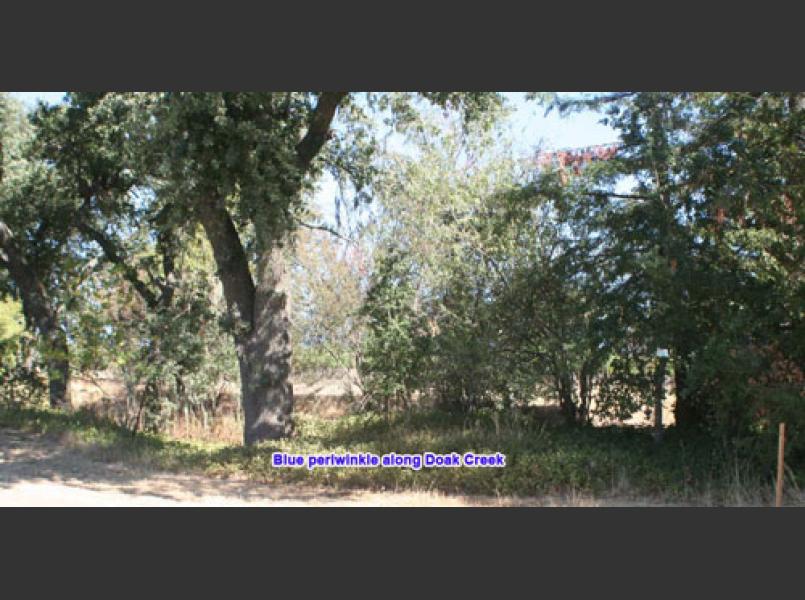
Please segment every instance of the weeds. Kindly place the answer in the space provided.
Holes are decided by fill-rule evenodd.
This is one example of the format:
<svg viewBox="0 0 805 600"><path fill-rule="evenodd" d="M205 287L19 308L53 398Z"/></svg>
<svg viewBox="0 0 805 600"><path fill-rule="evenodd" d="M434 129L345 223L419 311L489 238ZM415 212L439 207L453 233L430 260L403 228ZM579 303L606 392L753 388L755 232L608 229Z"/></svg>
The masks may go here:
<svg viewBox="0 0 805 600"><path fill-rule="evenodd" d="M141 434L132 439L127 430L86 411L64 413L43 409L0 407L0 426L51 434L66 434L98 460L133 462L164 470L197 472L216 477L239 476L266 483L296 482L334 487L382 490L417 490L497 496L581 495L714 505L768 505L772 496L773 465L743 456L704 436L683 436L671 427L660 447L655 444L649 431L624 427L571 427L547 423L537 418L509 417L482 414L471 417L438 411L409 412L391 416L353 415L331 420L299 415L296 436L250 449L226 443L178 440L153 434ZM361 468L280 469L270 466L273 451L301 454L324 452L420 453L425 452L504 452L508 465L501 469L431 469ZM798 502L801 472L789 464L786 485L792 500Z"/></svg>

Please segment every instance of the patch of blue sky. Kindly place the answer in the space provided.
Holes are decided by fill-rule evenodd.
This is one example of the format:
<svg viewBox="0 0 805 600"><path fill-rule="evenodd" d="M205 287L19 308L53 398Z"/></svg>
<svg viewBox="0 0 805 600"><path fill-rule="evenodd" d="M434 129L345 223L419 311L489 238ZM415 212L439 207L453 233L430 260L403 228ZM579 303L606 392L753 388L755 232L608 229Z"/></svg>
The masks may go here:
<svg viewBox="0 0 805 600"><path fill-rule="evenodd" d="M9 95L18 100L29 109L35 108L40 101L46 104L51 105L61 103L63 100L66 92L10 92Z"/></svg>

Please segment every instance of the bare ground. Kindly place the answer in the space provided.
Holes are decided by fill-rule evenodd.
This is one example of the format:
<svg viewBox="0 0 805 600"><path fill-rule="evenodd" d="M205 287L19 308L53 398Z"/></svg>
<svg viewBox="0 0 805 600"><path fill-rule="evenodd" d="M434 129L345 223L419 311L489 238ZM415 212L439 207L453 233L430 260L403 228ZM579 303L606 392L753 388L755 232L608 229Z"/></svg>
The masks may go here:
<svg viewBox="0 0 805 600"><path fill-rule="evenodd" d="M630 506L658 504L614 498L599 500L581 497L499 498L403 491L399 492L343 491L285 484L281 485L261 484L244 480L221 480L195 475L160 472L128 464L99 462L83 449L55 438L0 428L0 506L304 506L438 506L451 507L474 506Z"/></svg>

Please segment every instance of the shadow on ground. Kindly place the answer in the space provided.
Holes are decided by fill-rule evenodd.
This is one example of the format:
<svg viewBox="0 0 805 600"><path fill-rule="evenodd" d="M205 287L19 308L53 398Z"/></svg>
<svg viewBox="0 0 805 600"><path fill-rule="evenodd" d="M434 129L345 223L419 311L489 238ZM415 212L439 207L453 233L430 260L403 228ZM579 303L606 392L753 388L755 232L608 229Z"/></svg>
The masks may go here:
<svg viewBox="0 0 805 600"><path fill-rule="evenodd" d="M161 472L118 462L104 462L93 458L92 449L77 447L63 434L44 435L0 428L0 506L311 506L557 506L646 505L646 502L612 499L604 501L581 497L501 498L474 496L450 495L427 492L374 492L358 490L341 490L290 484L263 484L242 480L214 479L196 475Z"/></svg>
<svg viewBox="0 0 805 600"><path fill-rule="evenodd" d="M37 502L37 489L41 490L43 503L58 503L58 498L50 497L62 490L65 502L69 503L75 489L96 492L99 503L125 504L127 495L132 500L162 500L172 503L248 504L255 503L330 503L336 501L357 501L362 494L355 492L287 485L278 486L262 485L246 481L218 480L199 476L157 472L121 463L107 463L93 460L87 451L64 443L60 436L47 436L0 428L0 505L16 505ZM26 490L16 498L15 490Z"/></svg>

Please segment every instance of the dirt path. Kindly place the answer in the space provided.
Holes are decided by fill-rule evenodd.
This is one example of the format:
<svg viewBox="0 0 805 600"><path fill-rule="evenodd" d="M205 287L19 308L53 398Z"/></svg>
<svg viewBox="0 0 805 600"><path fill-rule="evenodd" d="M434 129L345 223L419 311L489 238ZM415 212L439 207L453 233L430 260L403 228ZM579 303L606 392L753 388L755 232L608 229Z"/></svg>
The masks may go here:
<svg viewBox="0 0 805 600"><path fill-rule="evenodd" d="M105 463L94 460L81 450L44 436L0 428L0 506L504 506L508 505L533 506L555 506L646 505L646 503L621 500L596 501L580 498L548 498L518 499L453 496L432 493L343 491L290 485L268 485L245 481L219 480L193 475L158 472L120 463Z"/></svg>

